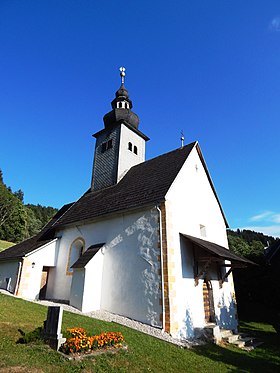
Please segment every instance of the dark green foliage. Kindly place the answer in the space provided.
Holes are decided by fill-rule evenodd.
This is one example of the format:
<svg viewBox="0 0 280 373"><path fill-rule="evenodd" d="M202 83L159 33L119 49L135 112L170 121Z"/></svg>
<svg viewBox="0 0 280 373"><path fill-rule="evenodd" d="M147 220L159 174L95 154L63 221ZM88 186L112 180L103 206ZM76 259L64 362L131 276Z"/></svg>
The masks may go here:
<svg viewBox="0 0 280 373"><path fill-rule="evenodd" d="M31 211L33 212L35 218L40 222L40 226L39 229L42 229L49 221L55 214L58 210L58 209L49 206L47 207L43 206L39 204L35 205L31 204L26 204L25 206Z"/></svg>
<svg viewBox="0 0 280 373"><path fill-rule="evenodd" d="M228 235L229 247L231 251L238 255L242 256L251 260L257 263L262 264L264 263L264 248L276 242L276 240L274 237L265 235L263 233L246 230L241 230L237 229L237 231L228 230Z"/></svg>
<svg viewBox="0 0 280 373"><path fill-rule="evenodd" d="M10 187L6 186L3 181L3 174L0 169L0 239L17 243L37 234L53 216L57 211L57 209L50 207L46 207L39 205L23 205L24 194L22 190L19 190L13 193Z"/></svg>
<svg viewBox="0 0 280 373"><path fill-rule="evenodd" d="M24 198L24 194L22 190L20 188L19 190L13 193L23 204Z"/></svg>
<svg viewBox="0 0 280 373"><path fill-rule="evenodd" d="M239 237L249 244L253 241L259 241L265 246L273 244L276 240L274 237L266 235L260 232L257 232L249 230L242 230L238 229L235 231L229 229L228 231L228 235L230 236Z"/></svg>
<svg viewBox="0 0 280 373"><path fill-rule="evenodd" d="M26 227L27 213L24 206L20 200L15 196L13 194L3 183L0 183L0 239L13 242L19 242L25 238L26 238Z"/></svg>
<svg viewBox="0 0 280 373"><path fill-rule="evenodd" d="M254 320L268 321L275 324L279 331L280 316L277 311L280 307L280 285L278 273L280 270L266 263L264 252L265 246L273 244L277 240L273 237L264 235L264 234L247 230L242 231L238 229L236 232L228 230L228 238L230 250L237 254L246 257L259 265L238 269L234 269L233 274L237 299L239 315L243 318ZM265 311L269 306L270 312ZM264 312L257 312L260 308Z"/></svg>
<svg viewBox="0 0 280 373"><path fill-rule="evenodd" d="M240 237L234 235L228 234L228 238L229 246L230 250L234 252L234 253L243 257L248 257L250 254L250 247L248 243L243 239Z"/></svg>

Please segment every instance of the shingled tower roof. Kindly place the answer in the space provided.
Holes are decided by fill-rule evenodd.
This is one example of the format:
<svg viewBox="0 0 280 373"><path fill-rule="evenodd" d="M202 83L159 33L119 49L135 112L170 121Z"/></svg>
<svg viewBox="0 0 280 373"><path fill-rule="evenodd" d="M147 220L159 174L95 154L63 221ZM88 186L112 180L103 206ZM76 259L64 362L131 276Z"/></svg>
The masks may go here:
<svg viewBox="0 0 280 373"><path fill-rule="evenodd" d="M117 91L115 95L115 99L111 103L111 105L113 110L104 115L103 120L106 129L120 122L124 122L133 128L138 129L139 123L140 121L138 116L131 110L133 106L132 102L129 98L128 90L124 87L125 67L120 68L121 74L120 72L121 78L121 86Z"/></svg>

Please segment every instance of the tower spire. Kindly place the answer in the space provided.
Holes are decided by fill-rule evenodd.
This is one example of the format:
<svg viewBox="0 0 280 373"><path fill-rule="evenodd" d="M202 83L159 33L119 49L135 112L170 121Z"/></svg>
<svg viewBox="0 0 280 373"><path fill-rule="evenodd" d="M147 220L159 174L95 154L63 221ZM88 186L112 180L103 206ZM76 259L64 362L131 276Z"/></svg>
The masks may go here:
<svg viewBox="0 0 280 373"><path fill-rule="evenodd" d="M139 118L136 114L132 112L132 106L133 108L132 102L129 98L129 94L127 90L124 85L125 79L125 74L126 68L122 66L119 68L121 80L121 85L115 94L115 97L111 103L112 110L103 117L105 128L111 127L113 125L122 121L130 125L136 129L138 129L139 122Z"/></svg>
<svg viewBox="0 0 280 373"><path fill-rule="evenodd" d="M132 110L132 102L129 98L129 94L124 85L125 77L125 68L120 66L119 70L121 79L121 86L115 94L115 97L111 103L112 110L104 115L103 119L104 123L104 128L100 131L93 135L96 139L96 143L92 176L91 190L94 191L111 186L119 182L129 169L135 165L145 161L145 142L150 139L138 129L139 122L139 118Z"/></svg>

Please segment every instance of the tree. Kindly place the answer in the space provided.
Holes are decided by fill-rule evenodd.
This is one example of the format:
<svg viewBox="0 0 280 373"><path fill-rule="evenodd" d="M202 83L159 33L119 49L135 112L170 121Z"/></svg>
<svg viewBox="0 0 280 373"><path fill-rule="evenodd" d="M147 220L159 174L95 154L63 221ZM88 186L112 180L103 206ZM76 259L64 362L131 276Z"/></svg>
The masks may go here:
<svg viewBox="0 0 280 373"><path fill-rule="evenodd" d="M249 257L251 260L260 264L263 263L264 259L264 245L261 241L255 240L253 240L250 245L250 253Z"/></svg>
<svg viewBox="0 0 280 373"><path fill-rule="evenodd" d="M230 235L228 235L229 249L237 255L245 257L248 257L250 253L250 247L248 243L243 239L241 237Z"/></svg>
<svg viewBox="0 0 280 373"><path fill-rule="evenodd" d="M0 237L1 239L13 242L19 242L25 238L26 224L27 214L24 207L22 203L4 184L0 183Z"/></svg>
<svg viewBox="0 0 280 373"><path fill-rule="evenodd" d="M13 193L23 204L24 198L24 194L22 190L20 188L19 190Z"/></svg>
<svg viewBox="0 0 280 373"><path fill-rule="evenodd" d="M35 205L31 204L27 204L26 207L31 210L32 210L37 220L38 219L40 222L40 229L44 227L56 213L58 210L55 208L49 206L47 207L43 206L39 204Z"/></svg>
<svg viewBox="0 0 280 373"><path fill-rule="evenodd" d="M23 205L24 192L20 189L14 193L11 188L6 186L3 181L3 174L0 168L0 239L1 239L13 242L19 242L36 234L41 230L54 215L57 211L57 209L50 207L46 207L39 205Z"/></svg>
<svg viewBox="0 0 280 373"><path fill-rule="evenodd" d="M13 197L12 193L9 192L6 187L3 183L0 183L0 227L4 225L9 218L15 213L15 209Z"/></svg>
<svg viewBox="0 0 280 373"><path fill-rule="evenodd" d="M263 264L264 260L264 250L265 246L273 244L276 240L274 237L265 235L262 233L249 230L243 230L237 229L237 231L228 230L228 236L229 246L230 250L237 254L245 257L257 263Z"/></svg>
<svg viewBox="0 0 280 373"><path fill-rule="evenodd" d="M26 213L26 233L25 231L26 238L32 237L33 236L37 234L41 230L42 226L42 222L36 216L32 209L25 207Z"/></svg>

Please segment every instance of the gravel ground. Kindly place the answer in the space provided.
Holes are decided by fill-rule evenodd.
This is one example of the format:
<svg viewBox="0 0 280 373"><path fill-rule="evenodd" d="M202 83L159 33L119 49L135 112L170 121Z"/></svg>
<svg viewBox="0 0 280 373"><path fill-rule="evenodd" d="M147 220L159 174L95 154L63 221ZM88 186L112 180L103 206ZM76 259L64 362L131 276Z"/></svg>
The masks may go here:
<svg viewBox="0 0 280 373"><path fill-rule="evenodd" d="M169 334L165 333L160 329L151 326L119 315L113 314L109 312L101 310L95 311L88 313L83 313L75 308L69 305L45 300L40 300L36 301L31 301L46 306L62 306L63 310L79 314L84 315L97 319L105 321L117 323L128 327L152 336L166 341L177 345L182 348L189 348L199 344L202 342L196 341L184 340L180 340L172 338ZM1 289L0 292L8 295L12 295L11 294Z"/></svg>
<svg viewBox="0 0 280 373"><path fill-rule="evenodd" d="M162 332L162 330L140 322L130 319L126 317L110 313L111 312L101 310L89 312L90 313L83 313L75 308L66 304L57 303L50 301L43 300L41 301L33 301L46 306L54 305L58 306L61 305L65 311L67 311L79 314L84 315L97 319L105 321L117 323L128 327L144 333L177 345L184 348L189 348L198 343L187 341L182 341L172 338L169 334Z"/></svg>

